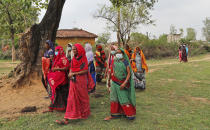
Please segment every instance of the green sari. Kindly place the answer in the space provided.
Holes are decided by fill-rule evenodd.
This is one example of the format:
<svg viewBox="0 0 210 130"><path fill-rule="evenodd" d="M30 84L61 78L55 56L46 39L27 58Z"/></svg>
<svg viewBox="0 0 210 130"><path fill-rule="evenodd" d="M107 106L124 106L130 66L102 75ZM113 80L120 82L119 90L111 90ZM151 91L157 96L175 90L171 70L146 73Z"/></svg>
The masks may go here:
<svg viewBox="0 0 210 130"><path fill-rule="evenodd" d="M123 49L121 49L124 54L124 61L116 59L115 60L113 65L112 76L113 76L112 79L110 96L111 104L111 114L114 115L118 114L121 112L119 111L124 111L123 114L125 114L127 116L134 116L136 110L134 110L136 105L135 89L132 71L130 63L128 58ZM126 87L122 90L120 90L120 86L127 76L127 69L128 65L130 69L130 77L129 82ZM132 110L125 110L124 107L127 109L129 106L129 104L132 108ZM127 112L125 111L129 111L131 112L130 114L126 114ZM117 82L115 79L116 79L122 82ZM119 108L122 108L122 110L117 110L115 109L119 109ZM118 103L118 108L115 107Z"/></svg>

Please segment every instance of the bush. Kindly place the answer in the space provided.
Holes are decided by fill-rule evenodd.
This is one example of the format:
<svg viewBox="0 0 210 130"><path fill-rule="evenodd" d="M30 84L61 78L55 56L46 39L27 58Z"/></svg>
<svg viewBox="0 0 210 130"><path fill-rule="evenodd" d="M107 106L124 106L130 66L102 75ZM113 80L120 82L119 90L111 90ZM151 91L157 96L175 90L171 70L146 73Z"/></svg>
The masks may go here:
<svg viewBox="0 0 210 130"><path fill-rule="evenodd" d="M177 43L168 43L167 40L167 35L164 34L159 37L159 39L155 39L149 40L151 39L146 39L146 36L142 36L143 34L138 33L134 33L131 37L132 41L129 43L130 47L134 49L136 46L140 46L142 49L147 59L154 58L174 57L178 57L178 52L179 44ZM202 54L206 54L204 53L210 52L210 45L202 43L201 41L193 42L192 42L187 41L183 42L188 44L189 51L189 55L192 56ZM140 40L139 40L140 38L144 38ZM184 40L183 38L182 41Z"/></svg>
<svg viewBox="0 0 210 130"><path fill-rule="evenodd" d="M0 60L12 59L12 52L13 51L9 50L4 52L0 51Z"/></svg>

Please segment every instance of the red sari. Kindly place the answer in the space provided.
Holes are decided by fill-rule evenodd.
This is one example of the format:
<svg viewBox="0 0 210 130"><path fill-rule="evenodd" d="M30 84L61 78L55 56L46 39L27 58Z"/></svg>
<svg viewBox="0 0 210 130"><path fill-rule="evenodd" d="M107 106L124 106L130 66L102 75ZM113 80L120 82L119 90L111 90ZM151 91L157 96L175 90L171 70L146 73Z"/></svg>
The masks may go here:
<svg viewBox="0 0 210 130"><path fill-rule="evenodd" d="M106 61L106 57L105 53L102 49L102 46L101 45L97 45L97 50L95 54L96 54L96 67L106 68L105 67L107 66Z"/></svg>
<svg viewBox="0 0 210 130"><path fill-rule="evenodd" d="M66 112L64 118L69 119L86 119L90 115L90 111L89 98L88 91L89 91L94 88L95 84L89 72L86 74L78 75L74 76L76 77L76 81L70 80L70 86L68 99L67 104ZM77 48L78 53L77 57L74 56L71 62L71 66L70 71L73 72L78 72L86 70L88 70L88 62L86 57L84 48L79 44L77 44L73 45Z"/></svg>
<svg viewBox="0 0 210 130"><path fill-rule="evenodd" d="M51 90L50 95L51 103L54 104L56 100L56 92L57 92L56 90L60 87L67 84L68 82L67 76L65 71L54 71L56 72L52 72L48 73L47 78L48 78L48 82L50 86ZM57 49L55 50L60 50L61 52L61 53L59 52L57 56L56 55L54 59L53 60L53 64L52 69L55 68L65 68L69 67L69 62L65 55L63 51L63 48L59 46L55 48ZM62 106L62 108L55 108L55 109L60 110L65 110L65 106ZM53 108L50 107L50 109L53 109Z"/></svg>

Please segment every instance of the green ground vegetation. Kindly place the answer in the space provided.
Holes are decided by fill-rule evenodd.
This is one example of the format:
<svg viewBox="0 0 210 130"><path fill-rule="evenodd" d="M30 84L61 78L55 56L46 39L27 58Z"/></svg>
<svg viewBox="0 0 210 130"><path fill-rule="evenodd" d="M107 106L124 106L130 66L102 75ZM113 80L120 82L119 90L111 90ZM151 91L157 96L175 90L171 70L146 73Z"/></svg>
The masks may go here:
<svg viewBox="0 0 210 130"><path fill-rule="evenodd" d="M91 116L85 120L78 120L70 121L70 124L65 126L61 126L55 123L55 120L63 118L64 114L57 112L49 114L41 114L30 116L28 115L22 116L15 120L0 119L0 129L5 130L36 130L65 130L69 129L76 130L95 130L93 129L100 130L122 130L158 130L156 129L165 130L205 130L210 129L210 82L209 78L210 72L210 60L202 60L210 55L202 55L196 57L190 58L191 62L187 63L177 63L178 59L149 60L148 62L151 72L147 74L146 78L147 82L147 89L144 91L136 91L137 111L136 120L130 121L124 118L107 121L103 121L104 118L109 115L110 106L109 105L109 95L104 84L99 84L97 87L97 93L103 94L105 97L97 98L91 96L90 100L91 108ZM177 64L164 64L167 63L172 63L174 62Z"/></svg>

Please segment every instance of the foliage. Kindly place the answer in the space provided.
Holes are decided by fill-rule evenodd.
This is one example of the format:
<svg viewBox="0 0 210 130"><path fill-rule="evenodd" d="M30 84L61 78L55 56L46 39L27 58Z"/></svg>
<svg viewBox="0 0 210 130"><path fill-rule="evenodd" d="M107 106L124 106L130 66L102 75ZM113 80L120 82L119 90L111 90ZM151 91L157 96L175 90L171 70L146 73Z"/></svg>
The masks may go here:
<svg viewBox="0 0 210 130"><path fill-rule="evenodd" d="M130 39L130 34L137 28L139 24L150 24L154 22L155 21L151 20L151 16L150 12L153 8L155 2L158 2L155 0L135 0L137 1L131 0L120 0L118 1L114 0L110 0L112 3L112 5L110 6L105 5L100 8L97 12L95 16L96 18L100 18L105 19L108 23L108 28L114 32L118 32L119 34L120 39L125 45Z"/></svg>
<svg viewBox="0 0 210 130"><path fill-rule="evenodd" d="M203 34L206 39L206 41L210 42L210 18L207 18L203 21L204 25L203 30Z"/></svg>
<svg viewBox="0 0 210 130"><path fill-rule="evenodd" d="M177 59L166 59L162 60L148 60L147 62L151 71L146 75L147 89L145 92L136 91L137 111L137 115L135 121L130 121L124 118L117 119L106 122L102 120L110 114L109 109L110 111L109 95L104 84L99 84L97 87L97 93L103 94L105 97L97 98L90 96L91 115L88 119L82 120L71 120L69 125L59 125L55 123L55 120L61 119L64 117L64 113L58 112L43 114L35 114L22 116L12 120L4 119L0 119L0 129L5 130L14 130L12 129L21 130L25 129L54 130L107 130L105 129L114 130L154 130L160 129L161 130L187 130L192 129L199 130L205 130L210 129L210 117L209 113L210 109L209 104L210 94L209 96L210 87L207 86L210 84L209 75L210 71L209 68L210 60L188 63L177 63ZM189 61L203 59L207 56L200 56L198 57L194 57Z"/></svg>
<svg viewBox="0 0 210 130"><path fill-rule="evenodd" d="M170 28L170 34L177 34L177 30L175 26L173 25L171 25Z"/></svg>
<svg viewBox="0 0 210 130"><path fill-rule="evenodd" d="M107 44L111 37L111 34L107 32L108 33L103 33L99 34L99 35L96 42L97 43Z"/></svg>
<svg viewBox="0 0 210 130"><path fill-rule="evenodd" d="M37 22L38 18L38 15L41 8L45 8L47 3L44 3L48 1L46 0L43 4L42 0L3 0L5 1L0 1L0 11L1 19L0 17L1 26L0 24L1 34L8 35L13 32L10 31L12 31L16 34L23 32L25 29L29 27L36 22Z"/></svg>
<svg viewBox="0 0 210 130"><path fill-rule="evenodd" d="M135 32L136 33L132 33L131 36L131 41L135 43L141 44L142 43L143 44L148 41L148 37L145 35L141 33Z"/></svg>
<svg viewBox="0 0 210 130"><path fill-rule="evenodd" d="M131 36L131 41L129 44L133 49L137 46L140 46L144 52L147 59L148 58L156 58L173 57L177 57L178 55L178 50L179 44L175 43L168 43L167 40L167 35L165 34L161 35L158 39L148 39L146 35L139 33L132 33ZM191 42L185 38L183 39L181 39L181 43L188 44L189 48L189 55L192 56L202 54L209 52L210 52L210 47L208 44L204 44L204 43L200 41L198 42Z"/></svg>
<svg viewBox="0 0 210 130"><path fill-rule="evenodd" d="M46 8L46 6L48 2L48 0L45 0L44 2L41 0L2 0L4 1L0 1L0 16L1 14L0 21L0 36L8 39L11 39L12 47L12 59L15 60L15 36L17 36L17 34L24 32L26 28L29 28L30 26L38 21L38 15L41 8Z"/></svg>
<svg viewBox="0 0 210 130"><path fill-rule="evenodd" d="M12 59L10 58L12 58L12 54L11 50L9 50L4 52L0 51L0 60Z"/></svg>
<svg viewBox="0 0 210 130"><path fill-rule="evenodd" d="M194 28L187 28L187 34L186 38L188 41L195 40L196 40L196 32Z"/></svg>

